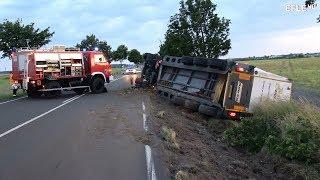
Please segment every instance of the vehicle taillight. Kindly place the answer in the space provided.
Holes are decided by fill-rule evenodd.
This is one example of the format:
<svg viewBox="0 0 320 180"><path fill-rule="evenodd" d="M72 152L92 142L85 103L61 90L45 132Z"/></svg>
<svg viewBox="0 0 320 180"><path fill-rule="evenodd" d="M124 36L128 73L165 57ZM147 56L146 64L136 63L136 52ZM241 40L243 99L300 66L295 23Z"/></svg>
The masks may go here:
<svg viewBox="0 0 320 180"><path fill-rule="evenodd" d="M233 117L232 118L236 117L237 113L235 112L228 112L229 117Z"/></svg>
<svg viewBox="0 0 320 180"><path fill-rule="evenodd" d="M237 67L236 70L238 72L244 72L246 70L242 67Z"/></svg>

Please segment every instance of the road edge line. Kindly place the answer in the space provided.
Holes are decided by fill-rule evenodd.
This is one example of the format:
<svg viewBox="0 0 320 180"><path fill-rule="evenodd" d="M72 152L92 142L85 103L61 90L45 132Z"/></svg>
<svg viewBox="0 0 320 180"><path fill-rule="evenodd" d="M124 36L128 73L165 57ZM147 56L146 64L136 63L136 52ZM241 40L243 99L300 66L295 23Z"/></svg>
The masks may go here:
<svg viewBox="0 0 320 180"><path fill-rule="evenodd" d="M76 98L70 100L70 101L63 103L60 105L56 107L51 109L48 111L33 118L13 128L12 128L9 130L1 134L0 133L0 138L1 138L7 135L12 132L13 132L26 125L31 123L32 122L48 114L62 107L75 100L80 98L81 97L85 95L86 94L83 94L81 95Z"/></svg>
<svg viewBox="0 0 320 180"><path fill-rule="evenodd" d="M14 99L9 100L4 102L0 102L0 105L12 102L22 99L26 98L29 96L24 96L22 97L21 97Z"/></svg>
<svg viewBox="0 0 320 180"><path fill-rule="evenodd" d="M147 172L148 180L157 180L156 175L154 163L152 156L152 154L151 147L149 145L145 145L146 162L147 166ZM145 111L146 109L145 104L142 100L143 119L143 125L145 132L148 132L148 128L146 119L146 115Z"/></svg>

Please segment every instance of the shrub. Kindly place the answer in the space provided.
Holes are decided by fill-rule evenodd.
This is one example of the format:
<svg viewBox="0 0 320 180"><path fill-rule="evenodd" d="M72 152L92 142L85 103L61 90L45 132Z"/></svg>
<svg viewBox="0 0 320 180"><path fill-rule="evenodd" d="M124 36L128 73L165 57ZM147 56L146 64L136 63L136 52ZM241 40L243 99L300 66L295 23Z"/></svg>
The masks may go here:
<svg viewBox="0 0 320 180"><path fill-rule="evenodd" d="M298 102L265 102L254 110L254 116L243 120L238 126L228 130L224 133L226 138L232 146L244 148L251 152L259 152L265 145L268 152L274 154L284 157L291 160L296 160L307 163L317 163L320 159L320 112L318 108L305 101L300 101Z"/></svg>

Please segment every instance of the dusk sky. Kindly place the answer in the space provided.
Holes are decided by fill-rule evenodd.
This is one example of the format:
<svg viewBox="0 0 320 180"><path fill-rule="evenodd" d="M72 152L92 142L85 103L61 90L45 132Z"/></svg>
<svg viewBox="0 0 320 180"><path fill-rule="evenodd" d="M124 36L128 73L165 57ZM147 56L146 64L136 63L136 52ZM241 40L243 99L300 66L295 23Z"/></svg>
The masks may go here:
<svg viewBox="0 0 320 180"><path fill-rule="evenodd" d="M170 16L175 14L179 8L179 1L171 0L106 0L102 1L80 0L36 0L32 1L18 0L0 0L0 20L6 19L14 21L18 18L22 18L23 23L35 22L36 27L43 28L50 27L51 31L55 32L49 47L55 44L64 44L69 46L73 46L84 38L88 34L95 34L99 39L107 41L114 49L121 44L126 44L129 49L135 48L142 52L158 52L160 43L164 40L164 36ZM232 48L226 58L269 55L274 54L281 54L305 52L320 52L320 23L316 23L316 19L320 13L320 0L318 6L313 9L309 9L305 12L297 11L286 11L286 5L303 5L304 1L300 0L289 1L285 0L218 0L213 2L217 5L217 13L222 16L231 20L230 35L232 43ZM0 59L0 71L6 69L11 69L11 63L6 59Z"/></svg>

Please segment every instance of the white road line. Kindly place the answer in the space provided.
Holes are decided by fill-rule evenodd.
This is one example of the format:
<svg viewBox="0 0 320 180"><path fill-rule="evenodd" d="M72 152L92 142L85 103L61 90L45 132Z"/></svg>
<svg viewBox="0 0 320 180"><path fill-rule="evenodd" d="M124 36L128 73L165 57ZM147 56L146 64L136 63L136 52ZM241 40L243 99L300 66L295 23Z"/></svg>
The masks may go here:
<svg viewBox="0 0 320 180"><path fill-rule="evenodd" d="M143 113L143 126L145 131L148 131L148 126L146 120L146 115L147 114Z"/></svg>
<svg viewBox="0 0 320 180"><path fill-rule="evenodd" d="M151 152L151 150L150 146L146 145L145 144L146 157L147 163L148 179L149 180L156 180L156 176L154 164Z"/></svg>
<svg viewBox="0 0 320 180"><path fill-rule="evenodd" d="M145 113L145 105L143 101L142 103L142 108Z"/></svg>
<svg viewBox="0 0 320 180"><path fill-rule="evenodd" d="M152 154L151 149L149 145L145 145L146 160L147 166L147 170L148 180L156 180L156 176L154 162L152 156ZM142 102L143 116L143 125L146 132L148 131L148 126L147 126L145 110L146 110L144 102Z"/></svg>
<svg viewBox="0 0 320 180"><path fill-rule="evenodd" d="M13 132L26 125L33 122L34 121L54 111L58 109L75 100L85 95L86 94L82 94L75 98L70 100L70 101L64 103L46 112L31 119L11 129L1 134L0 133L0 138L1 138L7 135L12 132Z"/></svg>
<svg viewBox="0 0 320 180"><path fill-rule="evenodd" d="M81 95L77 95L75 96L70 98L62 102L65 103L69 102L69 101L74 99L80 96Z"/></svg>
<svg viewBox="0 0 320 180"><path fill-rule="evenodd" d="M21 97L14 99L3 102L0 102L0 105L5 104L7 103L16 101L22 99L26 98L28 96L25 96Z"/></svg>

